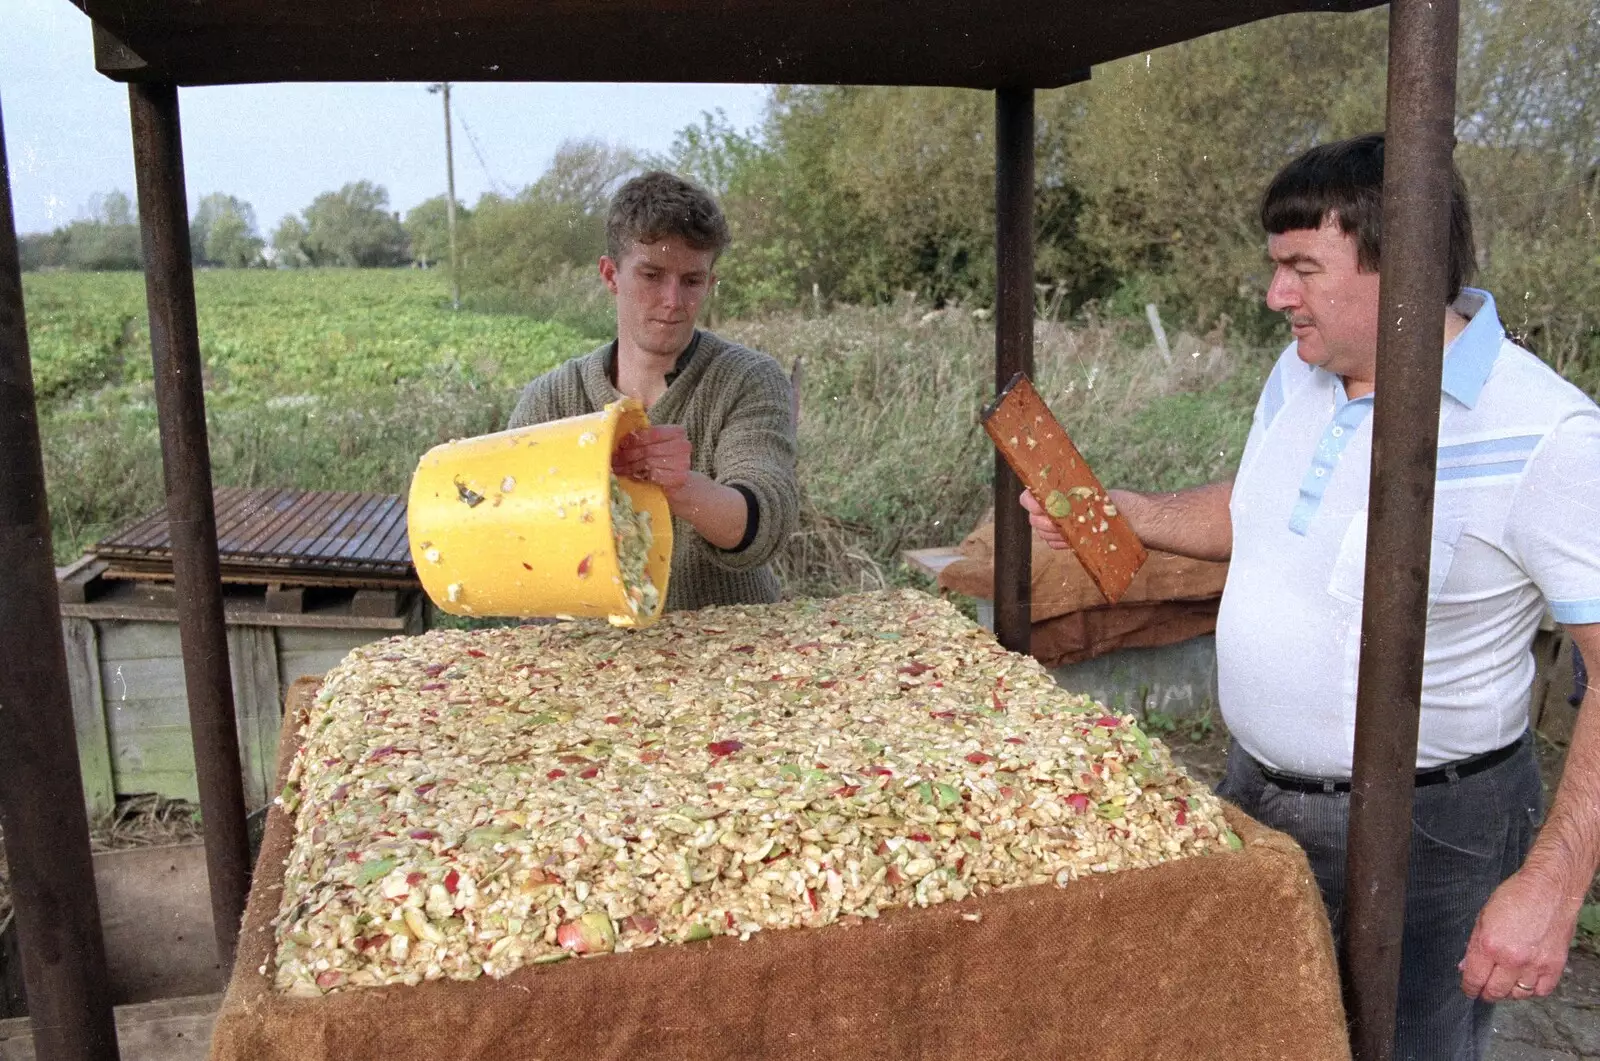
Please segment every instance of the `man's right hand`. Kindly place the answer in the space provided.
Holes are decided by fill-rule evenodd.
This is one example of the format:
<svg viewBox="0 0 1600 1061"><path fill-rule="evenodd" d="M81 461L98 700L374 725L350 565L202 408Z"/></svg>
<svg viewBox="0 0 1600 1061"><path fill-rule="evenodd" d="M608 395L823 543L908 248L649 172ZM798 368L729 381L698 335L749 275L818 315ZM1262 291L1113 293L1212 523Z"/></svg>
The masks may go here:
<svg viewBox="0 0 1600 1061"><path fill-rule="evenodd" d="M1126 519L1134 532L1147 548L1204 560L1225 561L1231 557L1232 535L1229 507L1232 481L1223 481L1170 494L1150 494L1121 490L1107 490L1107 496ZM1053 522L1030 492L1024 491L1019 502L1029 514L1030 525L1051 548L1062 550L1070 547Z"/></svg>
<svg viewBox="0 0 1600 1061"><path fill-rule="evenodd" d="M1020 496L1022 507L1029 512L1029 522L1034 531L1052 548L1058 550L1065 550L1071 548L1054 522L1029 490L1025 489Z"/></svg>

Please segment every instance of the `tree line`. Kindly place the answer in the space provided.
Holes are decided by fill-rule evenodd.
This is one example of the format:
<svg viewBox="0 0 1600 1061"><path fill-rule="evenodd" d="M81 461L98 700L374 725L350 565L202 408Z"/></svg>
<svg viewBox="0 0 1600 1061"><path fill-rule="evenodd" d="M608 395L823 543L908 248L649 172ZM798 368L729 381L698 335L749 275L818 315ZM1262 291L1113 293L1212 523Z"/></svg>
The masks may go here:
<svg viewBox="0 0 1600 1061"><path fill-rule="evenodd" d="M260 235L252 205L223 192L203 196L189 225L192 258L197 266L244 268L275 265L284 267L317 266L390 267L412 261L412 237L389 207L387 190L363 179L317 197L301 214L286 216L273 232L270 243ZM97 271L142 269L140 235L133 204L123 192L111 192L92 201L87 216L49 232L20 236L19 250L24 270L59 269Z"/></svg>
<svg viewBox="0 0 1600 1061"><path fill-rule="evenodd" d="M712 188L729 214L736 242L719 268L720 310L737 314L819 303L885 301L907 291L936 304L986 305L993 298L993 103L991 94L946 88L775 87L759 128L739 130L718 113L678 132L670 150L656 157L591 140L567 143L541 178L514 194L491 193L457 209L464 296L479 305L516 309L546 305L542 290L575 268L587 270L602 251L605 204L618 183L649 165L674 169ZM1308 14L1272 19L1096 68L1089 82L1036 94L1036 281L1042 312L1133 312L1151 300L1192 325L1263 334L1276 322L1260 303L1266 275L1255 206L1264 183L1288 158L1314 143L1384 127L1388 13L1384 7L1357 14ZM1458 77L1457 158L1473 196L1483 283L1501 292L1502 316L1549 357L1600 363L1600 60L1600 0L1464 0ZM260 239L248 206L227 196L208 196L195 220L196 260L211 264L386 266L448 258L443 195L396 215L383 188L361 180L324 194ZM124 267L138 240L123 238L128 203L106 196L104 217L23 242L32 266Z"/></svg>

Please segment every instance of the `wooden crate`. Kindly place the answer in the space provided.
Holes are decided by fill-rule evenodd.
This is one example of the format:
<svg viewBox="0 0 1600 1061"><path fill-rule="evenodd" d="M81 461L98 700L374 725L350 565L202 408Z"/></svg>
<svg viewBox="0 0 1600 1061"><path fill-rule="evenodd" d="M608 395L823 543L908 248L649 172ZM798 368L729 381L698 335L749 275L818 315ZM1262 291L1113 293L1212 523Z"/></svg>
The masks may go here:
<svg viewBox="0 0 1600 1061"><path fill-rule="evenodd" d="M64 592L61 608L74 713L87 805L92 815L111 812L119 795L154 792L168 798L198 799L175 601L170 585L103 580L89 593ZM424 625L421 593L398 590L382 601L371 591L319 589L294 599L295 611L282 610L284 595L262 586L227 585L224 606L247 810L270 802L283 694L297 677L324 674L354 647L391 635L420 633Z"/></svg>

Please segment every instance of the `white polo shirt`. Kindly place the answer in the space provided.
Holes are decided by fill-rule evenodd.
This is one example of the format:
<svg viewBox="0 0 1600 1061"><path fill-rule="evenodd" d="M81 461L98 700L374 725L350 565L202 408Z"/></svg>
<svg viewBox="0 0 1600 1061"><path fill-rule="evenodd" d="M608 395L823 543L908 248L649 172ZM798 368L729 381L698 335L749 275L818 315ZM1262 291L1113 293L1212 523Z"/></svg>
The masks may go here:
<svg viewBox="0 0 1600 1061"><path fill-rule="evenodd" d="M1489 294L1467 288L1454 307L1471 321L1445 353L1418 756L1420 770L1504 746L1526 729L1534 664L1530 647L1545 604L1565 624L1600 623L1600 408L1530 353L1507 340ZM1344 780L1352 771L1371 447L1371 396L1349 401L1339 376L1300 362L1293 343L1278 360L1262 392L1232 493L1233 554L1216 630L1220 701L1226 725L1248 753L1276 771Z"/></svg>

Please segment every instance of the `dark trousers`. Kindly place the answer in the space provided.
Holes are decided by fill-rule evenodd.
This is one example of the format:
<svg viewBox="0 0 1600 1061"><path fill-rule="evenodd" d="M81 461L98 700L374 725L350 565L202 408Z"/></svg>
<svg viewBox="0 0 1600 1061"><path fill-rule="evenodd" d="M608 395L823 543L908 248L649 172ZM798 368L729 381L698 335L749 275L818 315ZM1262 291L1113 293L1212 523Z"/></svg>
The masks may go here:
<svg viewBox="0 0 1600 1061"><path fill-rule="evenodd" d="M1542 789L1529 735L1525 733L1517 752L1505 761L1474 775L1416 789L1402 946L1395 1056L1400 1061L1479 1061L1489 1045L1493 1005L1468 998L1461 990L1459 968L1477 916L1496 886L1520 867L1541 817ZM1343 956L1346 841L1350 800L1349 793L1304 792L1280 788L1236 742L1230 748L1226 775L1216 791L1263 824L1289 834L1305 849L1326 905L1339 955Z"/></svg>

